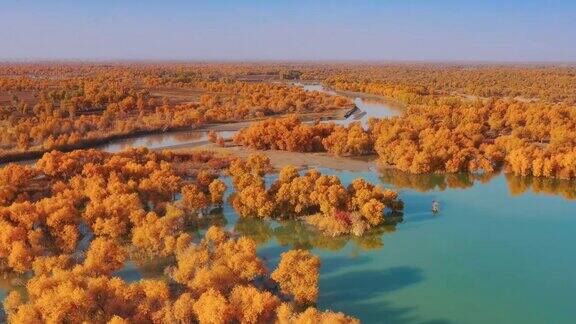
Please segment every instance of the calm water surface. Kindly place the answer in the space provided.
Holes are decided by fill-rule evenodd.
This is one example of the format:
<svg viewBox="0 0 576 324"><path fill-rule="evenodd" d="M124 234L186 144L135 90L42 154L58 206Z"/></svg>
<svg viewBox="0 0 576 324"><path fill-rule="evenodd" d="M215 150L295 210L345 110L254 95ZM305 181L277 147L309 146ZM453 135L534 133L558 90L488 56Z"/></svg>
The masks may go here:
<svg viewBox="0 0 576 324"><path fill-rule="evenodd" d="M352 122L357 121L361 122L363 126L367 126L367 122L370 117L379 118L387 118L401 115L403 108L400 104L391 100L387 100L379 98L359 97L352 94L326 89L322 84L309 84L295 83L299 86L308 91L317 91L332 95L340 95L348 97L354 100L355 105L359 108L359 112L356 113L348 119L335 121L336 124L347 125Z"/></svg>
<svg viewBox="0 0 576 324"><path fill-rule="evenodd" d="M286 239L288 229L278 226L269 240L261 245L259 253L274 266L278 261L279 253L292 246L313 247L314 252L322 256L319 307L347 312L369 323L575 323L576 309L573 304L576 293L576 257L573 253L576 242L576 203L556 195L535 194L531 191L518 195L512 195L509 182L501 174L486 183L478 182L468 189L450 189L421 192L411 189L400 189L401 197L406 203L406 210L402 222L382 229L383 234L370 237L365 240L338 240L318 237L297 229L293 231L292 242ZM376 173L334 172L346 183L359 176L376 183L394 187L391 183L382 183ZM435 215L430 212L432 199L441 203L441 212ZM227 210L231 229L236 218L232 211ZM254 224L251 229L257 233L262 224Z"/></svg>
<svg viewBox="0 0 576 324"><path fill-rule="evenodd" d="M103 145L97 148L105 151L114 153L133 147L146 147L150 149L168 148L180 145L201 144L208 143L208 131L188 130L186 131L179 131L147 135L131 138L116 140L108 144ZM232 137L235 133L235 131L219 131L220 136L227 138Z"/></svg>

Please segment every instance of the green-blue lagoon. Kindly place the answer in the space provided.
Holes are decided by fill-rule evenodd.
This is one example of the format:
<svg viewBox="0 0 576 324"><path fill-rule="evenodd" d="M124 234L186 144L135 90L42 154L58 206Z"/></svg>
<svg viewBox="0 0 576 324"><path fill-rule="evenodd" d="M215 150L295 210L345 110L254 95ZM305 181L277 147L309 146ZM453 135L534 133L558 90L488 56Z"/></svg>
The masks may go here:
<svg viewBox="0 0 576 324"><path fill-rule="evenodd" d="M279 254L292 247L309 248L322 257L319 307L342 311L357 317L367 323L573 323L576 315L572 302L576 294L575 258L572 253L576 239L576 203L568 199L575 189L574 183L547 180L547 194L534 188L539 180L520 179L498 175L490 179L473 180L468 176L413 176L392 172L380 179L377 172L359 173L324 170L338 175L346 183L359 176L387 187L397 188L406 205L404 216L395 224L389 224L363 238L335 238L323 237L296 223L277 223L239 220L231 207L224 208L229 228L251 236L260 242L259 254L275 267ZM430 209L433 200L440 201L440 212L434 215Z"/></svg>

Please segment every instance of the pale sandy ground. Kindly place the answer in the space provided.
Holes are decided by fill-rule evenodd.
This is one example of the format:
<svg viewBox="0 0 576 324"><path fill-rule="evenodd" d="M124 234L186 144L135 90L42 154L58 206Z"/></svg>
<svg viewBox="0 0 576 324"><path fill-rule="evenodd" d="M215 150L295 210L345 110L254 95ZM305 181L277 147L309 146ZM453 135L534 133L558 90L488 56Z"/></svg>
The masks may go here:
<svg viewBox="0 0 576 324"><path fill-rule="evenodd" d="M261 153L269 157L272 164L277 169L288 165L292 165L300 169L304 169L313 167L320 168L329 168L342 171L363 172L376 170L375 156L365 157L361 159L346 157L333 156L326 153L310 153L292 152L273 150L257 150L240 146L236 146L220 147L211 143L206 144L186 147L170 148L176 151L194 149L212 151L223 154L229 154L237 157L244 158L252 154ZM231 143L226 144L231 146Z"/></svg>

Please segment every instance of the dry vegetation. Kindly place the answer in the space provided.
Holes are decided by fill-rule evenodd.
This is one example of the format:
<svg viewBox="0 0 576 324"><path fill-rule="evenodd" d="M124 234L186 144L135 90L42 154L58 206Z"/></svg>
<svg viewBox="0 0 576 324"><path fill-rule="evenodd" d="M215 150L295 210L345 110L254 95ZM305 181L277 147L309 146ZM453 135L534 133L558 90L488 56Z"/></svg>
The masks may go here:
<svg viewBox="0 0 576 324"><path fill-rule="evenodd" d="M258 323L357 322L341 313L321 312L312 307L318 296L318 274L321 260L306 250L291 250L282 255L279 266L271 273L256 253L256 242L252 239L231 234L211 226L203 237L196 237L193 230L201 228L211 211L222 205L226 186L219 178L219 171L229 167L230 159L201 151L189 153L152 152L141 148L114 154L91 150L63 153L55 151L45 154L35 167L12 165L0 169L0 265L3 273L13 272L30 274L24 293L14 289L3 303L9 320L14 323L57 322L141 323L145 322ZM129 259L136 263L159 258L166 260L163 269L164 276L127 283L115 275ZM254 172L260 174L266 164L250 162ZM232 169L244 162L233 161ZM253 157L248 161L262 161L261 157Z"/></svg>
<svg viewBox="0 0 576 324"><path fill-rule="evenodd" d="M303 123L296 115L280 119L269 119L255 123L239 131L234 137L234 143L262 150L283 150L295 152L319 152L326 151L332 154L342 156L355 156L373 153L373 139L362 127L359 123L352 123L348 128L332 123L317 123L312 125Z"/></svg>
<svg viewBox="0 0 576 324"><path fill-rule="evenodd" d="M409 106L400 117L371 121L367 130L354 123L347 128L329 124L305 125L294 119L264 121L242 130L235 138L235 143L259 149L317 152L325 151L337 155L361 155L376 152L383 164L416 174L440 172L455 173L461 172L490 173L504 168L508 172L515 175L567 179L576 179L576 113L573 105L576 86L573 68L470 66L391 66L327 67L327 70L311 69L308 76L322 79L328 85L336 89L361 92L391 97ZM517 96L529 97L535 100L525 100ZM467 96L454 94L461 91ZM495 86L499 92L490 88ZM489 96L484 98L474 96Z"/></svg>
<svg viewBox="0 0 576 324"><path fill-rule="evenodd" d="M286 166L279 171L278 179L267 189L263 177L271 168L269 159L263 155L253 155L245 161L239 160L233 161L230 167L230 172L236 192L231 198L232 205L242 217L249 217L282 219L301 218L329 236L337 236L345 234L362 235L370 228L384 224L386 216L393 216L399 213L403 208L403 202L399 200L396 192L375 186L360 178L354 180L347 188L343 186L338 177L323 175L316 170L311 170L300 176L296 167Z"/></svg>
<svg viewBox="0 0 576 324"><path fill-rule="evenodd" d="M352 107L351 101L343 97L335 97L319 93L307 92L298 87L275 83L251 83L236 81L228 76L198 72L194 66L186 67L167 65L160 67L149 65L120 66L112 65L8 65L0 67L0 145L0 157L23 152L84 147L96 142L142 132L163 131L186 127L196 128L206 123L219 123L244 120L288 113L309 113Z"/></svg>

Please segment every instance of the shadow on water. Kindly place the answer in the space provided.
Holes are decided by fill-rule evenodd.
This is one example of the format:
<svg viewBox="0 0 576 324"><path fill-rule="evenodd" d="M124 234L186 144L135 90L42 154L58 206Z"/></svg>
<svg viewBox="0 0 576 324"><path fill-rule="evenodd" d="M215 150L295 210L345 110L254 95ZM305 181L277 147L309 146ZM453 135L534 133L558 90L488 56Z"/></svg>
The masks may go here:
<svg viewBox="0 0 576 324"><path fill-rule="evenodd" d="M337 271L341 271L346 268L351 267L356 267L365 264L369 263L373 259L365 255L360 256L350 257L343 256L329 257L325 257L321 259L321 264L320 277L327 275Z"/></svg>
<svg viewBox="0 0 576 324"><path fill-rule="evenodd" d="M324 301L331 304L355 302L363 302L376 297L380 297L385 293L395 291L423 281L424 279L421 269L407 266L403 266L380 270L363 270L348 272L328 277L321 282L321 289L322 295L326 295ZM341 290L343 282L346 282L347 289Z"/></svg>
<svg viewBox="0 0 576 324"><path fill-rule="evenodd" d="M366 323L450 323L445 320L421 321L416 313L418 307L395 307L389 302L380 300L385 294L417 284L425 280L421 269L407 266L402 266L381 270L365 270L346 272L321 279L320 290L322 303L319 307L324 308L328 305L332 308L356 316Z"/></svg>

